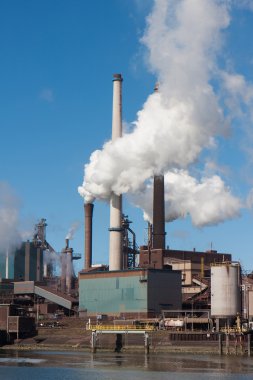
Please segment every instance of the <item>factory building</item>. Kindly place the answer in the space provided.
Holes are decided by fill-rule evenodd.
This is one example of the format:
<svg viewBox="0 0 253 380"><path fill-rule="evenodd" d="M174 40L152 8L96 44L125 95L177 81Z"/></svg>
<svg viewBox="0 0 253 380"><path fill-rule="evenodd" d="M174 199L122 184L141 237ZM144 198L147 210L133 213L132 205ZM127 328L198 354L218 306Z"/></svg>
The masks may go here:
<svg viewBox="0 0 253 380"><path fill-rule="evenodd" d="M145 318L148 317L158 317L163 309L176 309L181 308L181 274L179 271L147 269L134 269L136 270L118 271L109 271L98 273L80 272L79 277L79 307L81 311L87 309L89 315L100 313L117 316Z"/></svg>
<svg viewBox="0 0 253 380"><path fill-rule="evenodd" d="M166 249L153 249L149 250L148 246L142 246L140 249L140 266L144 268L149 267L160 269L165 268L169 265L174 269L182 271L182 285L190 286L192 283L194 278L199 278L210 277L210 264L215 263L230 262L232 258L230 254L219 253L213 250L204 252L198 252L194 249L193 251L178 250Z"/></svg>

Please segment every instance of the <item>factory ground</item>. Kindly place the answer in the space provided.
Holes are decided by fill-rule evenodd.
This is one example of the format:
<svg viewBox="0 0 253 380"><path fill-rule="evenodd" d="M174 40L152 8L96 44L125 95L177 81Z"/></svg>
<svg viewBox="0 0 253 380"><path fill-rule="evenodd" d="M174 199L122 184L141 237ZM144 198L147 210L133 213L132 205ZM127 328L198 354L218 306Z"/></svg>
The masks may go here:
<svg viewBox="0 0 253 380"><path fill-rule="evenodd" d="M24 339L20 339L11 345L3 345L0 349L5 350L37 350L60 351L68 350L72 351L91 351L91 331L86 329L86 320L78 318L64 318L58 326L52 327L39 327L36 336ZM214 334L205 332L181 332L162 330L158 330L149 332L150 347L149 352L151 354L174 352L178 352L195 354L209 354L220 355L220 350L219 339L218 334ZM224 335L223 340L223 347L222 354L248 355L248 341L247 336L241 338L241 336L236 337L231 334L229 348L226 345L226 339ZM121 353L144 352L144 335L136 335L124 334L122 337L122 346ZM98 334L97 347L97 352L104 351L115 352L117 335L115 334Z"/></svg>

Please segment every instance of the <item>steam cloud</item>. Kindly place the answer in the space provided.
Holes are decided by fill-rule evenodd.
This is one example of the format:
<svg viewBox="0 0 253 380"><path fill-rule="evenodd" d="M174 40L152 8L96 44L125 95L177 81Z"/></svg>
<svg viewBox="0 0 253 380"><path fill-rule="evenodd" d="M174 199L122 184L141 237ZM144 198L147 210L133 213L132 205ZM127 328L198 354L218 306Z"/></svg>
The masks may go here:
<svg viewBox="0 0 253 380"><path fill-rule="evenodd" d="M186 169L196 161L203 149L216 147L215 136L227 134L227 121L219 104L220 93L228 93L233 102L223 105L229 109L240 94L241 89L245 85L244 78L232 73L228 73L218 68L218 56L221 51L224 30L230 25L229 2L220 0L156 0L152 11L147 20L147 28L142 40L148 51L148 61L150 69L157 77L160 84L159 91L149 96L142 109L138 112L133 131L116 140L105 143L102 150L97 150L92 153L89 163L85 165L83 185L77 189L86 202L92 202L95 198L108 199L112 192L119 194L127 193L134 194L142 192L142 202L139 196L133 197L150 219L151 210L146 207L145 199L148 199L151 188L148 180L155 174L167 173L165 177L167 190L165 197L168 204L167 219L179 218L189 212L195 225L213 224L238 215L241 204L237 198L233 197L221 178L217 176L203 179L199 182L190 176ZM236 78L240 85L229 86ZM249 89L248 98L253 94ZM213 86L218 80L220 85Z"/></svg>
<svg viewBox="0 0 253 380"><path fill-rule="evenodd" d="M78 229L80 225L80 223L78 222L74 222L71 226L66 236L66 239L73 239L75 233Z"/></svg>
<svg viewBox="0 0 253 380"><path fill-rule="evenodd" d="M3 181L0 181L0 254L6 254L7 250L11 253L21 242L21 238L18 229L19 201L9 184Z"/></svg>
<svg viewBox="0 0 253 380"><path fill-rule="evenodd" d="M174 170L176 171L166 173L164 180L165 188L165 219L168 221L184 217L189 214L195 226L200 227L217 223L233 217L239 214L239 211L242 206L241 202L231 194L229 190L219 176L215 175L209 178L203 178L199 181L189 175L188 171L182 170ZM144 218L152 223L152 210L153 184L151 181L147 186L144 192L140 194L136 194L131 197L131 201L136 205L144 210Z"/></svg>

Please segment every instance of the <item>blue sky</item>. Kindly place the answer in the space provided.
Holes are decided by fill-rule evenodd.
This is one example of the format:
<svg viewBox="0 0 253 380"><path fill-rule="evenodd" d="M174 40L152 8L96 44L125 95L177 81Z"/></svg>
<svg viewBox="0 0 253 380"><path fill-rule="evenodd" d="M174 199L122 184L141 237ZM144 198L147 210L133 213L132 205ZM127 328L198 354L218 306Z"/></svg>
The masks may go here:
<svg viewBox="0 0 253 380"><path fill-rule="evenodd" d="M47 239L57 252L63 248L66 234L74 222L81 223L71 243L75 251L83 254L84 239L83 228L83 200L76 189L83 183L83 164L88 163L92 151L101 148L111 135L112 73L123 73L123 118L128 127L136 119L136 115L152 92L159 73L150 62L146 47L140 41L147 27L146 18L152 11L153 1L121 0L97 0L91 1L71 0L2 0L0 4L0 44L1 50L0 73L0 125L1 133L0 166L0 183L7 183L19 212L15 227L21 232L32 230L34 224L42 217L47 219ZM244 204L252 188L252 121L250 113L252 102L251 88L253 80L253 47L251 43L253 28L253 5L251 1L242 1L243 7L233 7L229 9L230 23L222 32L221 43L217 57L218 64L234 75L239 73L245 79L244 94L248 91L247 101L238 101L245 114L238 116L240 112L236 108L224 106L224 113L229 120L231 109L238 111L229 124L229 131L216 137L215 149L203 150L189 166L191 173L199 177L208 163L212 163L212 173L220 176L231 193ZM193 227L190 216L166 224L167 236L167 245L174 249L205 250L212 248L225 253L231 253L234 260L240 260L246 270L252 270L253 218L251 207L240 207L240 216L233 215L220 223L209 226ZM96 200L94 214L94 232L93 255L95 263L108 263L108 242L109 208L106 202ZM124 212L133 222L132 227L136 232L138 245L145 243L146 227L141 210L135 207L124 196ZM231 97L223 96L220 90L219 100L221 108ZM222 89L217 77L213 82L214 89ZM5 205L3 200L0 206L3 210ZM82 268L83 258L78 267Z"/></svg>

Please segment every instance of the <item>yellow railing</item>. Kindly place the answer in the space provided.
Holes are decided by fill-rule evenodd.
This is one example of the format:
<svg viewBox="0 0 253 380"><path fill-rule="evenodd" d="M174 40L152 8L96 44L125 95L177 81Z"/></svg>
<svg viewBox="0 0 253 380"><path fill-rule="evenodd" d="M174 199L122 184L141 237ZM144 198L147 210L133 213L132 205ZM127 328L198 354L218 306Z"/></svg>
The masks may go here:
<svg viewBox="0 0 253 380"><path fill-rule="evenodd" d="M221 328L220 331L224 333L241 333L242 331L242 329L241 328L233 327L223 327L225 328Z"/></svg>
<svg viewBox="0 0 253 380"><path fill-rule="evenodd" d="M91 325L87 324L86 326L86 330L111 330L116 331L138 330L149 331L153 331L155 330L154 326L147 325L143 326L129 325Z"/></svg>

